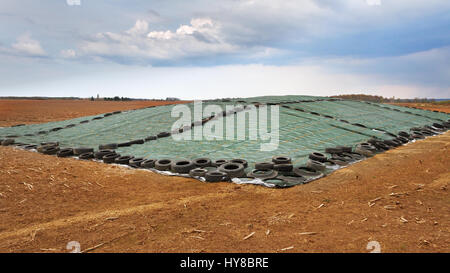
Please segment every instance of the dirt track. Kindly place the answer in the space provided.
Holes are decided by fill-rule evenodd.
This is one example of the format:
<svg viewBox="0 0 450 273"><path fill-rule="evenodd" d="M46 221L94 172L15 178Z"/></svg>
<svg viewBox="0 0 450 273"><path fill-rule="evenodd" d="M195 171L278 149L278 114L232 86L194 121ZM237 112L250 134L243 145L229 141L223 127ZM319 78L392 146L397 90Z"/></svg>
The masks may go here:
<svg viewBox="0 0 450 273"><path fill-rule="evenodd" d="M450 172L450 132L433 137L392 150L346 168L309 184L286 189L272 189L250 185L241 186L229 183L203 183L192 179L168 177L141 170L132 170L100 163L58 158L0 146L0 252L68 252L66 246L69 241L79 241L82 251L103 252L276 252L286 248L288 252L366 252L367 243L374 240L380 243L382 252L450 252L450 198L449 194ZM252 237L243 239L254 232Z"/></svg>

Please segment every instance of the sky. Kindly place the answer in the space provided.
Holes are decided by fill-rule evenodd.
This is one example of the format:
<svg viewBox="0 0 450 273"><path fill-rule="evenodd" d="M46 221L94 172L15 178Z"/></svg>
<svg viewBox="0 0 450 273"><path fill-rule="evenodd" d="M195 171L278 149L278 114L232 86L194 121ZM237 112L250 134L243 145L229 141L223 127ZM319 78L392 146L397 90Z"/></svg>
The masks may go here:
<svg viewBox="0 0 450 273"><path fill-rule="evenodd" d="M138 98L156 98L177 97L183 99L204 99L230 97L247 97L265 95L328 95L361 93L400 98L450 98L450 0L215 0L164 0L1 0L0 5L0 96L67 96L90 97L98 94L102 97L119 96Z"/></svg>

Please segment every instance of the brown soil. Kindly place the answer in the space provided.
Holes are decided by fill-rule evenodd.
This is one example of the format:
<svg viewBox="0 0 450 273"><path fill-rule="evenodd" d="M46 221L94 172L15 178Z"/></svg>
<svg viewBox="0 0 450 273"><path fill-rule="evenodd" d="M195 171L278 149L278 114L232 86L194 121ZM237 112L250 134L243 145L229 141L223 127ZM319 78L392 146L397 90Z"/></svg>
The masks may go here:
<svg viewBox="0 0 450 273"><path fill-rule="evenodd" d="M422 109L434 111L434 110L450 113L450 102L449 104L435 103L389 103L391 104L401 106L412 107L416 107Z"/></svg>
<svg viewBox="0 0 450 273"><path fill-rule="evenodd" d="M191 179L158 175L144 170L134 170L94 162L57 158L7 147L0 147L0 252L70 252L65 248L70 241L79 241L82 251L103 252L367 252L368 241L379 241L382 252L448 252L450 248L450 201L449 191L450 175L450 131L443 135L432 137L392 150L346 168L311 183L286 189L272 189L251 185L238 185L230 183L205 183Z"/></svg>
<svg viewBox="0 0 450 273"><path fill-rule="evenodd" d="M27 124L40 123L54 121L58 121L85 116L94 115L115 111L121 111L159 105L163 105L179 103L186 103L182 101L126 101L122 102L116 101L101 101L79 100L16 100L0 99L0 126L10 126L20 124Z"/></svg>

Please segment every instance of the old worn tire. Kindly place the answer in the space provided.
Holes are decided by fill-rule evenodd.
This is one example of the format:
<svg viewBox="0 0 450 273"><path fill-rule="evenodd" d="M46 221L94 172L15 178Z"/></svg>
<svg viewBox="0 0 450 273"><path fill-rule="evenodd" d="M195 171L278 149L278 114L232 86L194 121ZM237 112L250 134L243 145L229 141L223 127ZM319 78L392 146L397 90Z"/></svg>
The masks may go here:
<svg viewBox="0 0 450 273"><path fill-rule="evenodd" d="M210 159L208 158L198 158L193 160L194 165L199 168L206 167L212 166L210 165L212 164Z"/></svg>
<svg viewBox="0 0 450 273"><path fill-rule="evenodd" d="M189 175L192 177L205 177L205 176L208 171L207 169L201 168L195 168L189 171Z"/></svg>
<svg viewBox="0 0 450 273"><path fill-rule="evenodd" d="M2 141L1 144L2 146L6 146L11 145L15 143L15 140L13 139L6 139Z"/></svg>
<svg viewBox="0 0 450 273"><path fill-rule="evenodd" d="M309 159L306 165L309 168L319 171L323 171L327 168L326 167L325 163L324 163L317 161Z"/></svg>
<svg viewBox="0 0 450 273"><path fill-rule="evenodd" d="M148 169L150 168L154 168L155 166L155 162L158 160L154 159L147 159L140 164L140 165L142 168L146 168Z"/></svg>
<svg viewBox="0 0 450 273"><path fill-rule="evenodd" d="M331 148L327 148L326 147L325 152L331 154L335 154L343 152L343 149L340 147L329 147Z"/></svg>
<svg viewBox="0 0 450 273"><path fill-rule="evenodd" d="M264 170L259 169L255 169L253 170L247 174L247 177L263 179L262 180L268 179L272 179L278 176L278 172L277 171L272 169Z"/></svg>
<svg viewBox="0 0 450 273"><path fill-rule="evenodd" d="M259 163L255 163L255 169L258 170L271 170L273 169L275 164L272 162L257 162Z"/></svg>
<svg viewBox="0 0 450 273"><path fill-rule="evenodd" d="M211 165L215 167L219 167L221 165L228 163L229 161L225 159L220 159L212 161L212 164Z"/></svg>
<svg viewBox="0 0 450 273"><path fill-rule="evenodd" d="M137 168L141 167L141 163L145 161L145 159L143 158L133 158L129 161L129 165L135 168Z"/></svg>
<svg viewBox="0 0 450 273"><path fill-rule="evenodd" d="M57 154L58 150L59 152L59 147L55 146L47 146L42 149L42 153L48 155L53 155Z"/></svg>
<svg viewBox="0 0 450 273"><path fill-rule="evenodd" d="M108 154L115 153L117 153L113 150L105 149L106 150L101 150L94 153L94 157L97 159L103 159L104 156Z"/></svg>
<svg viewBox="0 0 450 273"><path fill-rule="evenodd" d="M224 180L227 176L227 174L223 172L216 170L212 171L210 171L205 174L205 178L207 182L219 182L224 181Z"/></svg>
<svg viewBox="0 0 450 273"><path fill-rule="evenodd" d="M272 162L275 164L290 164L291 162L291 158L287 156L276 156L272 157Z"/></svg>
<svg viewBox="0 0 450 273"><path fill-rule="evenodd" d="M155 162L155 169L162 171L170 171L171 169L171 165L173 161L170 159L160 159Z"/></svg>
<svg viewBox="0 0 450 273"><path fill-rule="evenodd" d="M355 152L359 154L363 155L367 157L369 157L373 156L375 152L367 147L363 145L364 146L358 145L357 145L355 149Z"/></svg>
<svg viewBox="0 0 450 273"><path fill-rule="evenodd" d="M73 151L74 155L80 155L84 153L93 152L94 152L94 149L93 148L79 147L78 148L74 148Z"/></svg>
<svg viewBox="0 0 450 273"><path fill-rule="evenodd" d="M275 164L273 167L273 169L279 172L291 172L293 169L293 165L289 163L284 163L286 164Z"/></svg>
<svg viewBox="0 0 450 273"><path fill-rule="evenodd" d="M240 177L244 177L245 175L245 168L243 164L231 162L222 165L218 167L218 171L220 171L226 174L228 178Z"/></svg>
<svg viewBox="0 0 450 273"><path fill-rule="evenodd" d="M234 163L241 164L245 167L243 168L247 168L248 166L248 162L246 160L242 159L232 159L230 162L230 163Z"/></svg>
<svg viewBox="0 0 450 273"><path fill-rule="evenodd" d="M84 153L78 156L79 159L87 160L89 159L93 159L94 157L94 153L92 152L88 152L90 153Z"/></svg>
<svg viewBox="0 0 450 273"><path fill-rule="evenodd" d="M115 157L114 163L119 164L125 165L129 165L129 161L135 157L133 156L121 156L116 158Z"/></svg>
<svg viewBox="0 0 450 273"><path fill-rule="evenodd" d="M69 157L74 155L73 153L73 149L71 148L66 148L62 149L57 152L57 156L60 157Z"/></svg>
<svg viewBox="0 0 450 273"><path fill-rule="evenodd" d="M304 177L314 177L322 175L322 173L316 170L303 166L296 166L295 168L294 166L293 172L297 175Z"/></svg>
<svg viewBox="0 0 450 273"><path fill-rule="evenodd" d="M113 150L118 148L118 144L116 143L111 143L109 144L99 145L99 150L113 149L111 150Z"/></svg>
<svg viewBox="0 0 450 273"><path fill-rule="evenodd" d="M190 160L179 160L171 163L171 171L176 173L185 174L189 173L191 170L196 168L195 164Z"/></svg>
<svg viewBox="0 0 450 273"><path fill-rule="evenodd" d="M324 154L318 152L314 152L309 155L309 159L316 160L314 161L324 162L328 159L327 158Z"/></svg>
<svg viewBox="0 0 450 273"><path fill-rule="evenodd" d="M116 162L115 161L115 159L121 156L120 154L112 153L108 154L107 154L103 156L103 159L102 157L104 163L108 163L108 164Z"/></svg>
<svg viewBox="0 0 450 273"><path fill-rule="evenodd" d="M148 142L149 141L156 140L157 138L157 136L149 136L145 138L144 141Z"/></svg>
<svg viewBox="0 0 450 273"><path fill-rule="evenodd" d="M171 133L169 132L160 132L162 133L158 133L157 136L159 138L167 137L171 135Z"/></svg>
<svg viewBox="0 0 450 273"><path fill-rule="evenodd" d="M38 146L34 144L29 144L31 145L24 146L24 149L29 150L33 149L37 149Z"/></svg>

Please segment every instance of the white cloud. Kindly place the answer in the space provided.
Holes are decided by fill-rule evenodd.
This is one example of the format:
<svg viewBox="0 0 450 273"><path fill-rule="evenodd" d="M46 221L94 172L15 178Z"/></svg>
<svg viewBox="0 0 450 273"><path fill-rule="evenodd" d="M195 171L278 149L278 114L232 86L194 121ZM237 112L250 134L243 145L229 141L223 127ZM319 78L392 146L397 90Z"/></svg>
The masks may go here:
<svg viewBox="0 0 450 273"><path fill-rule="evenodd" d="M38 41L31 38L31 34L27 33L25 33L17 38L17 40L11 47L11 52L18 55L33 56L44 56L48 55L46 53Z"/></svg>
<svg viewBox="0 0 450 273"><path fill-rule="evenodd" d="M75 58L77 55L75 51L76 50L70 49L60 50L60 55L64 58Z"/></svg>
<svg viewBox="0 0 450 273"><path fill-rule="evenodd" d="M221 25L209 18L193 18L189 25L181 25L176 31L166 30L160 31L152 30L150 32L148 22L144 20L137 20L134 26L128 30L120 33L106 32L96 34L91 40L83 41L80 47L81 51L86 55L109 57L136 57L154 60L174 60L185 57L193 57L235 52L239 47L225 41L221 31Z"/></svg>

